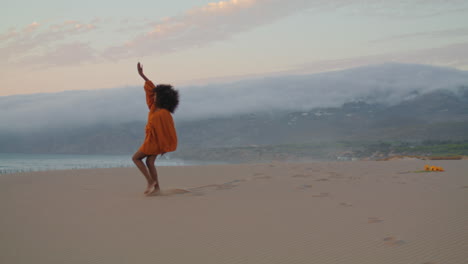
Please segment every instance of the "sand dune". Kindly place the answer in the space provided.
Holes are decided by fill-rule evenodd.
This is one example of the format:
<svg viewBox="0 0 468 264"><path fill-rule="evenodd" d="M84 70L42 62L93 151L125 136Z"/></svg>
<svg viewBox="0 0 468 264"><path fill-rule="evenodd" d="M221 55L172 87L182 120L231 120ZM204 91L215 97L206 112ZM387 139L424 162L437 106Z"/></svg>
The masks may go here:
<svg viewBox="0 0 468 264"><path fill-rule="evenodd" d="M468 263L468 160L430 161L431 165L442 166L446 172L419 173L429 161L413 160L396 161L289 163L179 167L159 167L162 195L150 197L143 196L145 181L136 168L101 169L41 172L0 175L0 263L257 263L374 263L455 264Z"/></svg>

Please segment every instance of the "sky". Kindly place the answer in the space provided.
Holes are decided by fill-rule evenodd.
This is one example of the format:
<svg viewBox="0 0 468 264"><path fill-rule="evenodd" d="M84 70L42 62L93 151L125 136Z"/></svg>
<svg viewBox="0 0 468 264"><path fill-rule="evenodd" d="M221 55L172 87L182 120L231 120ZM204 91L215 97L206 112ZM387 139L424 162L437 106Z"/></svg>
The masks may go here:
<svg viewBox="0 0 468 264"><path fill-rule="evenodd" d="M255 77L324 72L387 62L416 63L468 70L468 0L414 0L410 1L344 0L241 0L216 1L194 0L174 1L146 0L122 1L14 0L3 0L0 15L0 96L56 92L72 90L93 90L132 86L143 84L136 70L136 62L141 62L148 77L157 83L170 83L176 85L193 85L232 81Z"/></svg>

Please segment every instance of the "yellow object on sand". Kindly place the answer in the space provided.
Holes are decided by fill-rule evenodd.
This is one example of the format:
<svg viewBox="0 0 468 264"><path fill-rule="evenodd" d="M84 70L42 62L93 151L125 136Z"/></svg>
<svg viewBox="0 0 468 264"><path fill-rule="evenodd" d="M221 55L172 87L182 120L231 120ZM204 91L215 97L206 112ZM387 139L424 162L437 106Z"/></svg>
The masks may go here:
<svg viewBox="0 0 468 264"><path fill-rule="evenodd" d="M445 170L442 167L436 166L425 165L424 167L425 171L438 171L442 172Z"/></svg>

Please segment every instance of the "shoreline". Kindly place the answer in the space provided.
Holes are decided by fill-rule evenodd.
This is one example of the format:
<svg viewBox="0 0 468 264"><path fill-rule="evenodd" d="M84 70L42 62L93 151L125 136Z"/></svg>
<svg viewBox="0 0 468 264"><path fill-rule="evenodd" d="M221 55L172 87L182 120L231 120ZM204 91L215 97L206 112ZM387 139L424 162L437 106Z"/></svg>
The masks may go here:
<svg viewBox="0 0 468 264"><path fill-rule="evenodd" d="M437 156L433 157L429 156L399 155L396 155L381 159L368 159L338 160L308 159L284 160L250 162L242 162L206 161L200 161L173 159L163 160L163 165L156 164L157 167L175 167L198 166L225 165L244 165L267 164L275 163L294 164L329 162L334 162L338 163L347 162L356 162L371 161L380 162L404 160L417 160L429 162L435 161L454 160L468 160L468 156L449 156L445 157ZM61 165L57 165L54 167L51 165L47 165L45 169L40 167L34 168L33 167L27 168L2 168L0 163L0 175L40 172L58 171L96 169L127 168L137 168L130 160L128 164L100 166L98 165L87 165L82 162L72 165L65 166ZM113 155L79 155L88 158L96 156L99 157L106 156L115 156ZM52 154L48 156L60 156L63 154ZM70 158L76 155L70 154ZM34 156L34 154L25 154L28 155ZM114 155L118 157L123 155ZM45 158L37 158L42 160ZM7 153L0 153L1 154L9 154ZM128 155L123 156L127 157Z"/></svg>
<svg viewBox="0 0 468 264"><path fill-rule="evenodd" d="M96 155L56 154L34 154L12 153L0 153L0 175L19 173L44 171L67 170L92 169L107 168L126 168L135 167L135 166L131 159L132 155L106 155L102 154ZM205 161L184 160L175 158L165 158L157 160L157 163L167 166L207 165L208 164L226 164L225 162Z"/></svg>

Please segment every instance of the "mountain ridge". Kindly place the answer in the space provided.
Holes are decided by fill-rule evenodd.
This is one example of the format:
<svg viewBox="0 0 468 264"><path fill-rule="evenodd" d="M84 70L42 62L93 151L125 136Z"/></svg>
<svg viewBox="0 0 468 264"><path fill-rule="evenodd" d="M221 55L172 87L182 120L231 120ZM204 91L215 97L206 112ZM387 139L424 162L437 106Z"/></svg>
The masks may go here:
<svg viewBox="0 0 468 264"><path fill-rule="evenodd" d="M255 113L232 116L227 118L221 117L178 123L177 128L179 139L179 150L195 148L201 149L238 147L256 145L273 145L349 141L370 141L393 140L410 142L428 140L468 140L468 88L465 88L465 95L461 97L452 92L438 91L426 95L422 95L394 106L387 106L380 104L370 104L363 102L351 102L335 108L318 108L306 111L267 113ZM144 120L118 124L102 124L77 128L65 128L39 133L1 133L0 152L50 153L91 154L121 154L133 152L141 143L144 137Z"/></svg>

